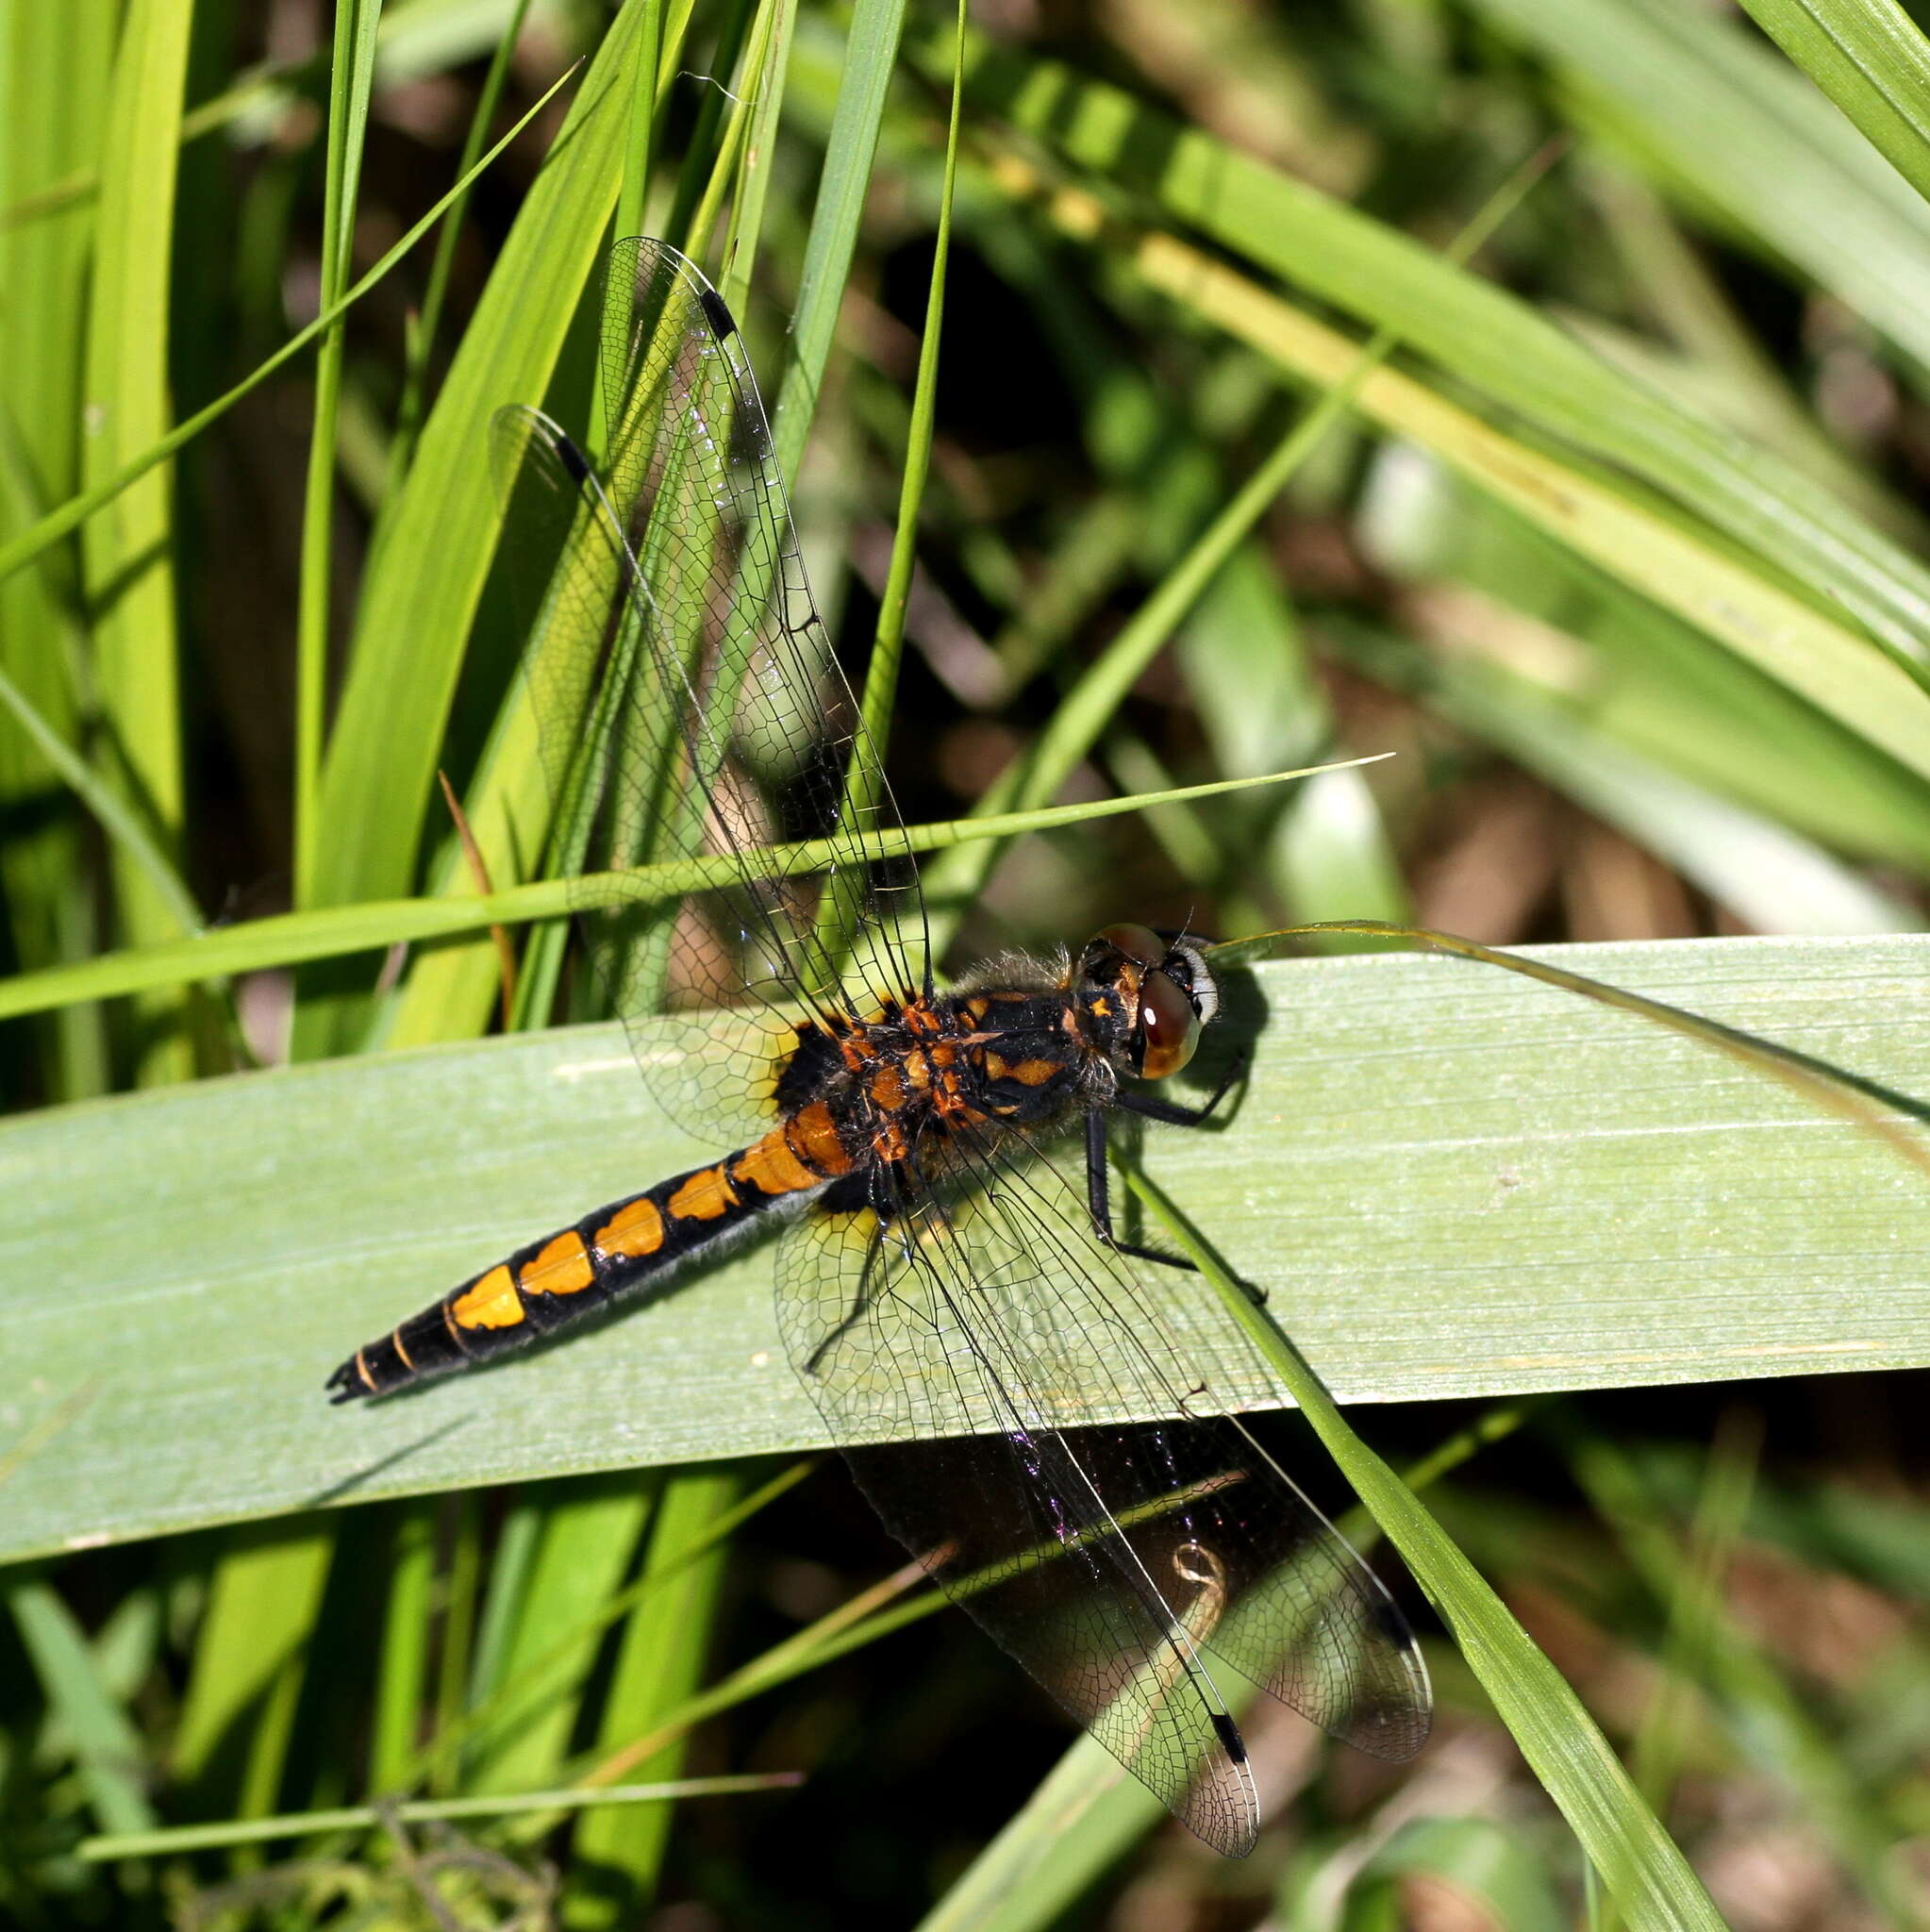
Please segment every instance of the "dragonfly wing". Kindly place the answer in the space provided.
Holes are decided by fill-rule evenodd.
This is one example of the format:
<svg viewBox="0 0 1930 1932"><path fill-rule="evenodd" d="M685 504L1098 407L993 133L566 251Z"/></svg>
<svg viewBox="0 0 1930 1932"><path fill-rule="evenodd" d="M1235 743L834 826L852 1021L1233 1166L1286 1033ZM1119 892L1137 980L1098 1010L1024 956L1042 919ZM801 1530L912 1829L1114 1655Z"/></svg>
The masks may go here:
<svg viewBox="0 0 1930 1932"><path fill-rule="evenodd" d="M1128 1261L1092 1237L1083 1200L1050 1163L1009 1136L946 1141L942 1183L819 1234L804 1224L788 1234L779 1263L779 1315L793 1359L884 1523L992 1636L1200 1837L1231 1855L1249 1848L1257 1822L1254 1787L1229 1702L1245 1676L1339 1737L1387 1757L1410 1756L1427 1735L1429 1697L1424 1669L1400 1612L1356 1554L1238 1423L1204 1410L1242 1394L1209 1329L1154 1293Z"/></svg>
<svg viewBox="0 0 1930 1932"><path fill-rule="evenodd" d="M610 252L603 374L608 425L600 467L539 410L506 409L495 425L496 466L530 608L530 687L556 812L552 869L587 878L574 903L592 959L664 1108L705 1135L768 1116L771 1092L803 1024L833 1011L871 1012L923 985L923 911L887 783L811 599L759 395L728 311L695 269L667 245L633 238ZM707 882L677 892L638 867L710 860ZM637 1024L665 1013L683 1016L674 1031ZM811 849L781 860L771 848L808 842Z"/></svg>

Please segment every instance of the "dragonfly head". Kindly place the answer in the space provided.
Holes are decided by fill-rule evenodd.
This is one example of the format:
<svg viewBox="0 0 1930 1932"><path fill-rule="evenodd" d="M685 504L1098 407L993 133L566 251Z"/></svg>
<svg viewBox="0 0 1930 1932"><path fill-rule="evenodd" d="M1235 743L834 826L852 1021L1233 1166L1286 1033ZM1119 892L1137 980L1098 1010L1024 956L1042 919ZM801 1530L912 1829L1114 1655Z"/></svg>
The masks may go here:
<svg viewBox="0 0 1930 1932"><path fill-rule="evenodd" d="M1087 944L1080 958L1073 990L1083 1025L1095 1045L1116 1065L1149 1080L1161 1080L1182 1069L1192 1058L1202 1031L1218 1011L1218 990L1200 945L1185 934L1162 935L1143 925L1126 924L1108 926Z"/></svg>

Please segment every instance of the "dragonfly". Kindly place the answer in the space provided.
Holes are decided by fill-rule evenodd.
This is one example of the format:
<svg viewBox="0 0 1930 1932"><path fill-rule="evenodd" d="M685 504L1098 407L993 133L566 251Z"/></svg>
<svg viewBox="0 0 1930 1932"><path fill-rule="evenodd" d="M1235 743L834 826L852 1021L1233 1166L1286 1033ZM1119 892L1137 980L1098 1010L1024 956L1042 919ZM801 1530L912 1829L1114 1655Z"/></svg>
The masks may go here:
<svg viewBox="0 0 1930 1932"><path fill-rule="evenodd" d="M724 1154L540 1236L357 1351L328 1380L337 1403L380 1396L498 1356L774 1230L776 1318L790 1359L883 1524L1008 1654L1203 1840L1234 1857L1255 1844L1261 1808L1238 1716L1254 1686L1353 1746L1394 1761L1419 1751L1430 1727L1429 1680L1410 1629L1380 1581L1225 1403L1242 1378L1219 1327L1162 1289L1186 1263L1123 1238L1110 1208L1108 1123L1122 1113L1181 1128L1209 1116L1240 1067L1199 1107L1148 1091L1190 1065L1220 1006L1205 941L1123 922L1057 958L1003 957L943 983L890 783L813 603L759 392L731 311L697 269L665 242L632 237L611 250L599 359L605 431L596 459L541 409L513 405L492 421L492 461L529 606L524 662L552 805L551 864L570 878L575 924L657 1108ZM685 866L686 892L667 894L663 866Z"/></svg>

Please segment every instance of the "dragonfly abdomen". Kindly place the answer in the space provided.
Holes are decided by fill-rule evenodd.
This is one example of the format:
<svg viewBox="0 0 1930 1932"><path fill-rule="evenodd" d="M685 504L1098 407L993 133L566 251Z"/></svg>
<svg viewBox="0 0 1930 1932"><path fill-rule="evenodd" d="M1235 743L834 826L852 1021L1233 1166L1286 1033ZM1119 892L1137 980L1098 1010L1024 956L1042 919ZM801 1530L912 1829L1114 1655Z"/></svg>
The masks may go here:
<svg viewBox="0 0 1930 1932"><path fill-rule="evenodd" d="M619 1295L661 1278L677 1267L743 1233L773 1209L802 1206L850 1167L838 1138L808 1134L808 1108L746 1149L600 1208L573 1225L529 1244L462 1284L340 1365L326 1382L338 1403L392 1391L426 1377L493 1357L582 1317Z"/></svg>

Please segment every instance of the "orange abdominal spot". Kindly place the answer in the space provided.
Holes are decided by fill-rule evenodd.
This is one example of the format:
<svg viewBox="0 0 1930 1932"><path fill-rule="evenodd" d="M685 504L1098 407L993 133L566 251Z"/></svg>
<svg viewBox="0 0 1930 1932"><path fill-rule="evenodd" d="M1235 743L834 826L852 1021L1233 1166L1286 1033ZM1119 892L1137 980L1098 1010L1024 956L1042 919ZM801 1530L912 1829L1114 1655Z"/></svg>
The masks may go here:
<svg viewBox="0 0 1930 1932"><path fill-rule="evenodd" d="M743 1153L733 1168L730 1178L749 1184L767 1195L785 1194L816 1185L821 1176L798 1158L789 1144L785 1132L781 1130L767 1136Z"/></svg>
<svg viewBox="0 0 1930 1932"><path fill-rule="evenodd" d="M473 1328L499 1328L516 1325L524 1320L523 1307L507 1264L493 1267L457 1298L449 1310L458 1326Z"/></svg>
<svg viewBox="0 0 1930 1932"><path fill-rule="evenodd" d="M903 1071L895 1064L886 1061L873 1077L870 1091L873 1099L879 1107L888 1110L895 1110L905 1104L907 1092L907 1082Z"/></svg>
<svg viewBox="0 0 1930 1932"><path fill-rule="evenodd" d="M669 1200L668 1206L672 1215L684 1219L710 1220L719 1218L739 1203L723 1168L709 1168L690 1175Z"/></svg>
<svg viewBox="0 0 1930 1932"><path fill-rule="evenodd" d="M646 1195L624 1207L609 1222L596 1231L594 1239L598 1252L607 1257L643 1257L658 1251L665 1234L661 1213L656 1202Z"/></svg>
<svg viewBox="0 0 1930 1932"><path fill-rule="evenodd" d="M521 1285L524 1291L569 1295L591 1286L594 1278L593 1267L579 1237L574 1229L563 1231L547 1243L521 1272Z"/></svg>
<svg viewBox="0 0 1930 1932"><path fill-rule="evenodd" d="M816 1101L792 1116L786 1132L790 1148L813 1168L818 1177L847 1174L852 1164L828 1105Z"/></svg>
<svg viewBox="0 0 1930 1932"><path fill-rule="evenodd" d="M1056 1077L1059 1070L1057 1062L1042 1058L1029 1058L1010 1068L1010 1076L1030 1087L1037 1087L1046 1084Z"/></svg>

